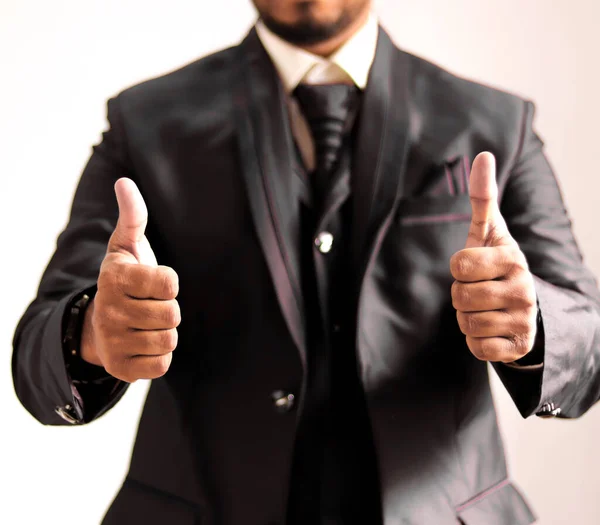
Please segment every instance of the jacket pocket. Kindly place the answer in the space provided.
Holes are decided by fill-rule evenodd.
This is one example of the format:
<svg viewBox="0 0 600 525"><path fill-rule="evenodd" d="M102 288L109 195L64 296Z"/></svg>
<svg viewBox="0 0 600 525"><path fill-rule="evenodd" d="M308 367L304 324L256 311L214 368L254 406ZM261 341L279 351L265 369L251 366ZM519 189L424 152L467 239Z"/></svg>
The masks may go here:
<svg viewBox="0 0 600 525"><path fill-rule="evenodd" d="M437 196L439 197L426 196L406 199L400 201L397 215L399 224L406 226L433 224L439 223L466 222L471 221L471 204L468 194L463 194L454 196Z"/></svg>
<svg viewBox="0 0 600 525"><path fill-rule="evenodd" d="M200 510L193 504L183 499L127 477L105 516L102 525L129 525L133 524L156 525L174 524L181 525L205 525L200 518Z"/></svg>
<svg viewBox="0 0 600 525"><path fill-rule="evenodd" d="M536 518L521 494L509 480L506 479L470 499L457 507L456 512L460 522L466 525L528 525L535 522Z"/></svg>

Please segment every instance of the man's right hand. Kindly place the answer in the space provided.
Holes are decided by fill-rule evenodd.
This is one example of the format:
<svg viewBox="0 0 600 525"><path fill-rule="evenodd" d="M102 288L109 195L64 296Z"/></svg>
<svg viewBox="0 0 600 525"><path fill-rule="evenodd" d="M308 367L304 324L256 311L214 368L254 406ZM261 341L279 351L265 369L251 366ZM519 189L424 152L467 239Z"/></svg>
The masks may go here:
<svg viewBox="0 0 600 525"><path fill-rule="evenodd" d="M176 297L178 293L178 276L172 268L157 265L156 258L145 235L148 213L143 198L134 182L126 178L120 178L114 186L119 208L118 224L109 241L106 255L101 266L97 284L97 293L86 311L83 328L81 346L81 357L87 362L104 367L108 373L117 378L129 382L160 377L168 370L178 338L177 328L181 319L179 306Z"/></svg>

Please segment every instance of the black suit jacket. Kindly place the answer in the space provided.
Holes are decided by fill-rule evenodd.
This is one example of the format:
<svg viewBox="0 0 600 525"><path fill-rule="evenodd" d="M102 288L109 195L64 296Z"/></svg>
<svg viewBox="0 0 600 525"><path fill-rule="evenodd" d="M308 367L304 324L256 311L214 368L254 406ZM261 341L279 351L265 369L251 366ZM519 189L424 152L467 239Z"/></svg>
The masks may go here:
<svg viewBox="0 0 600 525"><path fill-rule="evenodd" d="M182 324L172 367L163 378L153 381L144 409L127 480L105 518L105 523L264 525L283 524L297 413L301 406L305 346L303 304L299 281L299 178L294 170L293 146L282 88L272 65L253 30L240 45L205 58L172 73L128 89L108 103L109 129L86 167L75 195L71 217L43 278L38 295L22 319L15 336L14 377L16 392L27 409L44 424L65 424L54 409L74 402L61 350L63 316L74 294L93 286L118 214L112 185L125 175L137 182L149 208L148 236L160 263L172 266L180 276ZM520 98L455 77L434 65L397 49L382 30L363 101L352 168L353 263L358 280L348 284L356 304L355 325L343 328L350 332L348 352L357 351L377 450L386 525L412 524L523 525L533 521L531 512L508 478L485 365L471 355L459 330L450 298L449 257L465 245L470 211L465 166L481 150L495 153L503 216L534 272L542 320L543 368L531 371L495 366L523 416L561 411L561 417L579 417L600 396L600 299L595 280L582 263L555 178L532 128L533 106ZM122 395L123 387L115 395L88 401L84 423L104 413ZM277 411L271 395L275 390L297 395L294 410Z"/></svg>

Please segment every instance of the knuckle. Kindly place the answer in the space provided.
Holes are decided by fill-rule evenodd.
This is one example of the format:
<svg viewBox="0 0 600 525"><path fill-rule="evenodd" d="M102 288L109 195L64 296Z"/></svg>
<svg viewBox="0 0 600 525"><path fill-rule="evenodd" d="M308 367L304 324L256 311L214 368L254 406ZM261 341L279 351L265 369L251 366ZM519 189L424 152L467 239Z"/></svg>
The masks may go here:
<svg viewBox="0 0 600 525"><path fill-rule="evenodd" d="M538 311L536 306L535 306L531 308L530 307L528 318L528 325L530 329L531 332L535 332L537 328L538 324Z"/></svg>
<svg viewBox="0 0 600 525"><path fill-rule="evenodd" d="M472 269L472 261L470 256L463 250L456 253L452 256L450 262L451 272L455 279L462 280L471 273Z"/></svg>
<svg viewBox="0 0 600 525"><path fill-rule="evenodd" d="M178 295L179 289L179 281L177 273L171 268L166 266L162 266L158 268L159 282L159 286L163 296L169 299L174 299Z"/></svg>
<svg viewBox="0 0 600 525"><path fill-rule="evenodd" d="M181 319L181 315L179 306L177 301L173 300L173 302L166 308L165 313L165 321L170 328L175 328L180 325Z"/></svg>
<svg viewBox="0 0 600 525"><path fill-rule="evenodd" d="M467 315L467 326L469 330L470 333L475 334L479 333L481 329L481 322L477 316L473 315L469 315L468 317Z"/></svg>
<svg viewBox="0 0 600 525"><path fill-rule="evenodd" d="M472 274L474 265L473 266L473 261L472 256L464 255L458 259L457 268L458 274L464 278L468 278Z"/></svg>
<svg viewBox="0 0 600 525"><path fill-rule="evenodd" d="M465 335L466 335L463 323L463 313L459 311L457 311L456 314L456 316L459 328L461 332Z"/></svg>
<svg viewBox="0 0 600 525"><path fill-rule="evenodd" d="M464 313L457 311L457 319L460 331L465 335L468 335L468 331L466 325L464 317Z"/></svg>
<svg viewBox="0 0 600 525"><path fill-rule="evenodd" d="M177 329L173 329L171 330L170 331L170 336L169 347L170 351L174 351L177 347L179 338Z"/></svg>
<svg viewBox="0 0 600 525"><path fill-rule="evenodd" d="M511 339L513 350L517 355L519 359L524 356L528 353L529 349L529 338L527 334L523 334L519 333L514 335Z"/></svg>
<svg viewBox="0 0 600 525"><path fill-rule="evenodd" d="M456 280L457 278L457 261L460 256L460 252L456 252L451 256L450 261L450 271L452 275Z"/></svg>
<svg viewBox="0 0 600 525"><path fill-rule="evenodd" d="M535 309L529 309L525 311L518 317L517 322L520 332L525 334L529 334L533 332L536 326L537 317Z"/></svg>
<svg viewBox="0 0 600 525"><path fill-rule="evenodd" d="M485 361L485 356L484 351L480 340L475 339L467 337L467 342L469 349L474 357L475 357L479 360Z"/></svg>
<svg viewBox="0 0 600 525"><path fill-rule="evenodd" d="M503 356L505 356L508 350L507 347L508 342L505 337L496 336L494 337L483 337L476 339L477 343L476 351L472 353L481 361L492 362L504 361Z"/></svg>
<svg viewBox="0 0 600 525"><path fill-rule="evenodd" d="M537 306L537 295L533 284L528 274L524 274L522 278L516 280L513 287L513 294L518 304L525 308L532 308Z"/></svg>
<svg viewBox="0 0 600 525"><path fill-rule="evenodd" d="M517 271L528 271L529 268L527 260L524 254L520 249L518 245L516 245L511 247L511 251L510 255L513 266Z"/></svg>
<svg viewBox="0 0 600 525"><path fill-rule="evenodd" d="M507 361L509 362L513 362L523 358L524 357L529 353L525 348L520 348L515 350L515 355L511 356Z"/></svg>
<svg viewBox="0 0 600 525"><path fill-rule="evenodd" d="M173 298L177 297L179 293L179 278L177 274L173 268L167 267L167 271L169 275L169 279L170 291Z"/></svg>
<svg viewBox="0 0 600 525"><path fill-rule="evenodd" d="M474 357L476 358L480 361L488 361L487 355L486 354L480 347L476 346L475 348L471 348L471 351Z"/></svg>
<svg viewBox="0 0 600 525"><path fill-rule="evenodd" d="M453 291L453 301L454 307L458 310L468 310L471 299L471 294L467 286L461 283L457 283Z"/></svg>
<svg viewBox="0 0 600 525"><path fill-rule="evenodd" d="M485 338L481 339L473 340L469 346L473 355L480 361L490 361L495 354L495 348L492 342Z"/></svg>
<svg viewBox="0 0 600 525"><path fill-rule="evenodd" d="M178 339L178 333L176 329L172 329L170 330L166 330L162 331L160 337L160 341L161 349L169 352L173 351L177 347Z"/></svg>
<svg viewBox="0 0 600 525"><path fill-rule="evenodd" d="M472 314L465 314L463 320L463 327L467 335L477 335L481 327L481 323L478 317Z"/></svg>
<svg viewBox="0 0 600 525"><path fill-rule="evenodd" d="M172 357L172 353L167 353L169 354L154 357L151 364L150 368L150 372L151 378L157 378L162 376L166 374L169 369L171 363Z"/></svg>
<svg viewBox="0 0 600 525"><path fill-rule="evenodd" d="M524 299L528 307L532 309L537 309L537 294L535 290L535 286L533 284L532 280L528 277L527 282L524 288Z"/></svg>
<svg viewBox="0 0 600 525"><path fill-rule="evenodd" d="M457 281L453 281L451 288L451 293L452 303L453 307L457 310L461 310L460 305L461 307L460 300L460 288L461 284Z"/></svg>

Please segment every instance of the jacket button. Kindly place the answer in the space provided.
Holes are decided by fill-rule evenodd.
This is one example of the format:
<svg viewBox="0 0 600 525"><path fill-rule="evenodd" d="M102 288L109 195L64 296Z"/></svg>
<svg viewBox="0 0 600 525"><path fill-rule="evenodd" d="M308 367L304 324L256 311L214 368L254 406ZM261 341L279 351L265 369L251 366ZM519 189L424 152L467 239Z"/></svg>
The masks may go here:
<svg viewBox="0 0 600 525"><path fill-rule="evenodd" d="M285 413L291 411L295 404L295 394L281 390L277 390L271 393L271 398L276 410L281 413Z"/></svg>
<svg viewBox="0 0 600 525"><path fill-rule="evenodd" d="M324 231L324 232L319 233L315 240L315 245L321 253L328 253L331 251L334 238L332 234L328 232Z"/></svg>

